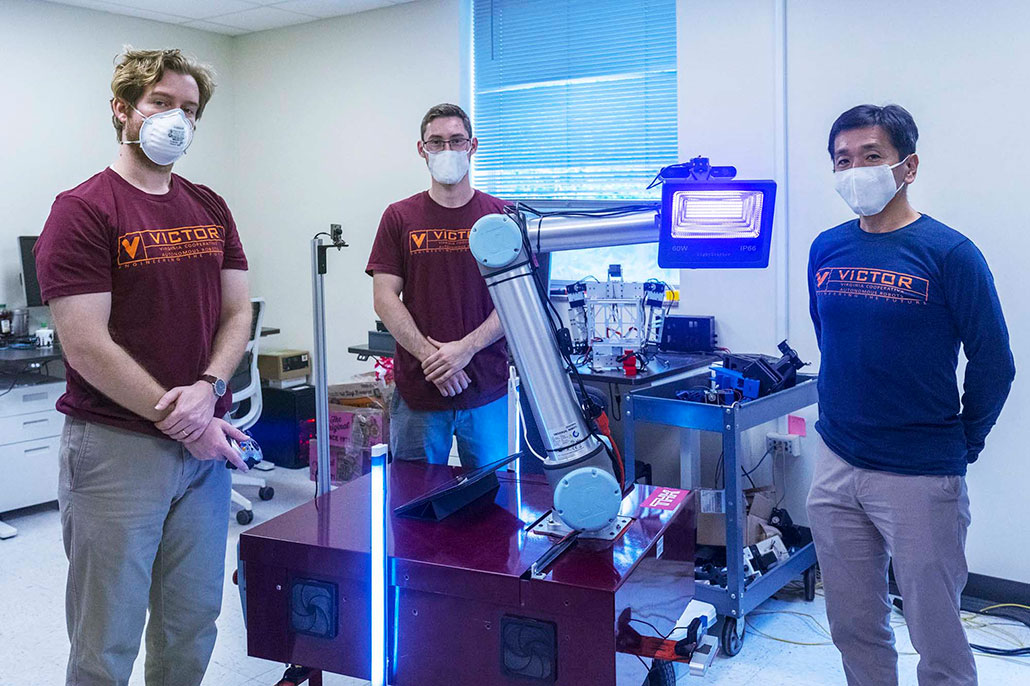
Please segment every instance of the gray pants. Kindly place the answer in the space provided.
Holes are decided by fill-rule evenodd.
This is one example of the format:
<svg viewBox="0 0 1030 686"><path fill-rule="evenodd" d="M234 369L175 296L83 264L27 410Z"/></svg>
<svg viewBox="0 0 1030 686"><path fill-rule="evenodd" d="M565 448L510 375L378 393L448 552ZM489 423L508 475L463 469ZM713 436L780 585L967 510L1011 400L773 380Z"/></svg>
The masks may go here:
<svg viewBox="0 0 1030 686"><path fill-rule="evenodd" d="M970 519L969 500L963 476L912 476L855 468L836 455L817 436L818 458L808 502L808 512L825 588L827 612L834 643L841 652L848 686L897 686L897 660L888 599L888 565L891 560L904 605L904 612L913 645L920 656L917 672L919 686L976 686L976 667L960 618L959 602L967 577L965 542Z"/></svg>
<svg viewBox="0 0 1030 686"><path fill-rule="evenodd" d="M67 624L71 646L66 682L68 686L124 686L128 683L149 608L145 673L147 686L198 686L202 681L215 642L215 620L220 612L229 514L230 474L221 461L197 461L179 443L68 418L62 435L59 498L64 542L69 565L66 599Z"/></svg>

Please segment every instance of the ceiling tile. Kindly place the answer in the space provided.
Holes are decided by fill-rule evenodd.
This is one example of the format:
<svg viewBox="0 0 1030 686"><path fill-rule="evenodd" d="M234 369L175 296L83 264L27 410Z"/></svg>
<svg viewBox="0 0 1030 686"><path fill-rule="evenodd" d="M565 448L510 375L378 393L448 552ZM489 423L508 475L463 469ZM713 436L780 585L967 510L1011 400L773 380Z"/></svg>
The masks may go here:
<svg viewBox="0 0 1030 686"><path fill-rule="evenodd" d="M246 0L109 0L109 1L132 9L149 11L185 17L192 19L205 19L216 16L252 9L256 5Z"/></svg>
<svg viewBox="0 0 1030 686"><path fill-rule="evenodd" d="M205 20L197 20L182 24L182 26L212 32L233 36L245 35L249 31L241 29Z"/></svg>
<svg viewBox="0 0 1030 686"><path fill-rule="evenodd" d="M332 17L379 8L392 6L391 0L281 0L275 7L312 15L323 18Z"/></svg>
<svg viewBox="0 0 1030 686"><path fill-rule="evenodd" d="M275 7L256 7L251 9L211 18L215 23L223 24L248 31L259 31L318 20L315 16L286 11Z"/></svg>
<svg viewBox="0 0 1030 686"><path fill-rule="evenodd" d="M62 0L56 4L68 5L123 15L149 19L162 22L178 24L190 20L186 17L166 12L159 12L142 8L138 8L104 0ZM168 3L164 3L166 7Z"/></svg>

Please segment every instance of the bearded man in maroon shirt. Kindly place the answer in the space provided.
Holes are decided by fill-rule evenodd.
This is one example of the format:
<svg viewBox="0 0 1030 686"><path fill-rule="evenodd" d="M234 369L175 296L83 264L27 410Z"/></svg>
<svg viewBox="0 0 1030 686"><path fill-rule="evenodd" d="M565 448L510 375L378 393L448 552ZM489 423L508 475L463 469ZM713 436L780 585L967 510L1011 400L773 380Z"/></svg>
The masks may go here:
<svg viewBox="0 0 1030 686"><path fill-rule="evenodd" d="M217 193L172 173L173 165L187 149L214 87L210 69L176 50L129 50L118 59L112 83L112 117L120 149L113 165L57 197L35 249L40 287L55 320L67 366L67 390L56 407L67 416L61 443L59 498L65 548L69 561L66 612L71 647L66 684L78 686L128 684L146 621L146 684L199 686L212 652L221 602L231 486L226 460L246 471L245 464L226 438L247 438L223 420L232 402L225 383L240 360L251 331L246 258L230 211Z"/></svg>

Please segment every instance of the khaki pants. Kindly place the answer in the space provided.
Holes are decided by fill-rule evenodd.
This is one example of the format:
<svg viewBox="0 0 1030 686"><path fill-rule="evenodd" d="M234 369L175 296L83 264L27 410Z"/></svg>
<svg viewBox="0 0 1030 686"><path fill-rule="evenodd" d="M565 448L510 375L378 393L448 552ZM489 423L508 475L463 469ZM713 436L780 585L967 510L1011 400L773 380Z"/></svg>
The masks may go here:
<svg viewBox="0 0 1030 686"><path fill-rule="evenodd" d="M817 437L819 454L808 502L808 512L825 588L827 610L833 641L841 652L848 686L897 686L897 663L888 597L888 565L891 560L902 598L911 640L920 657L917 672L919 686L976 686L976 666L960 619L960 594L967 580L965 541L970 518L969 501L963 476L912 476L855 468L836 455Z"/></svg>
<svg viewBox="0 0 1030 686"><path fill-rule="evenodd" d="M66 602L67 622L71 645L66 686L126 686L139 648L148 609L145 676L148 686L198 686L201 682L215 642L215 620L220 612L229 514L230 474L221 461L197 461L178 443L68 417L62 435L59 497L64 543L69 562Z"/></svg>

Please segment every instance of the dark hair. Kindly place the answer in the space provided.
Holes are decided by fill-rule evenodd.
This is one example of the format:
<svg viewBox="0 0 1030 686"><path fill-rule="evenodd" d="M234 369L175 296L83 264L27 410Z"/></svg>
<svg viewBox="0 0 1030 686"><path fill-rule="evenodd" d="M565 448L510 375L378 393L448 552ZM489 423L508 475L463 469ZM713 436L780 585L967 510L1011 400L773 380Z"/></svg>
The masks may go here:
<svg viewBox="0 0 1030 686"><path fill-rule="evenodd" d="M834 156L834 145L836 137L844 131L873 126L880 126L887 132L892 144L897 150L901 160L915 152L918 135L918 131L912 115L901 106L892 104L883 107L866 104L851 108L839 116L831 127L828 144L828 151L832 160Z"/></svg>
<svg viewBox="0 0 1030 686"><path fill-rule="evenodd" d="M424 139L425 131L430 122L438 118L457 117L461 119L467 132L469 138L473 138L471 121L469 117L463 109L457 105L447 103L443 103L430 108L422 119L420 131L420 140Z"/></svg>

